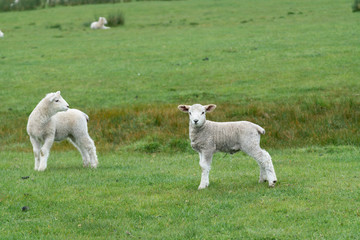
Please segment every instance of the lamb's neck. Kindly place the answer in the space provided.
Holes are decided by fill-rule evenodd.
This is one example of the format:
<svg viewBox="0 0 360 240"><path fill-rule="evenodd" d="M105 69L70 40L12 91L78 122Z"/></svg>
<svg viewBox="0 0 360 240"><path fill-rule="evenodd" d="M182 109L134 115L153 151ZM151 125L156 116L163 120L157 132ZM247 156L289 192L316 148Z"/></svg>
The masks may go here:
<svg viewBox="0 0 360 240"><path fill-rule="evenodd" d="M43 104L40 104L34 109L33 114L33 121L37 121L35 122L40 125L44 125L48 123L53 115L56 115L50 111L49 112L48 106L47 106L42 103Z"/></svg>
<svg viewBox="0 0 360 240"><path fill-rule="evenodd" d="M189 125L189 131L190 139L193 140L194 140L199 133L204 131L205 128L206 130L207 124L208 121L204 121L206 122L200 127L193 127L190 122Z"/></svg>
<svg viewBox="0 0 360 240"><path fill-rule="evenodd" d="M41 125L43 125L47 124L50 120L51 116L52 117L51 115L43 114L39 114L38 116L38 120Z"/></svg>

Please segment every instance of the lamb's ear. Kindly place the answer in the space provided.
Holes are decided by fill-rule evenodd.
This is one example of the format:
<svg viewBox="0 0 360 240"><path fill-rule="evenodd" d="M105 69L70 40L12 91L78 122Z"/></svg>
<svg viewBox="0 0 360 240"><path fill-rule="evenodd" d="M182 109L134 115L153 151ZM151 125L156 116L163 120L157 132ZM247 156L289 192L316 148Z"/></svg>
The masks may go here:
<svg viewBox="0 0 360 240"><path fill-rule="evenodd" d="M57 94L55 93L51 93L47 95L50 95L49 100L51 102L53 102L55 99Z"/></svg>
<svg viewBox="0 0 360 240"><path fill-rule="evenodd" d="M188 105L180 105L179 104L178 109L183 112L188 113L190 106Z"/></svg>
<svg viewBox="0 0 360 240"><path fill-rule="evenodd" d="M216 105L214 104L208 104L210 105L206 105L205 108L206 112L212 112L216 107Z"/></svg>
<svg viewBox="0 0 360 240"><path fill-rule="evenodd" d="M53 102L55 99L56 98L58 97L59 98L61 93L60 92L60 91L55 92L57 93L52 93L48 94L51 95L49 99L50 102Z"/></svg>

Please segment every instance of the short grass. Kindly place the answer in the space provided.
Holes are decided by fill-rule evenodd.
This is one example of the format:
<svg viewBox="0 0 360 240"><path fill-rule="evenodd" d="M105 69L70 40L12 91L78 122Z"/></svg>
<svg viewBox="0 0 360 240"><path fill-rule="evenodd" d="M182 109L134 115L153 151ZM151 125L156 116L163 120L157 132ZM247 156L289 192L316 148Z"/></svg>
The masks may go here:
<svg viewBox="0 0 360 240"><path fill-rule="evenodd" d="M324 0L285 1L192 0L188 1L151 1L52 8L29 11L0 13L0 28L5 34L0 43L0 239L279 239L359 239L359 155L360 82L359 13L352 13L351 2ZM207 117L217 121L248 120L258 123L267 130L261 145L272 154L279 181L276 189L268 189L265 184L257 184L258 168L255 162L244 154L231 155L217 154L214 160L210 187L204 191L196 191L200 178L197 154L191 150L188 138L188 118L176 109L177 104L214 103L219 107ZM27 117L45 93L60 90L71 107L83 110L90 116L89 131L96 143L100 164L98 170L82 169L79 153L68 143L55 144L52 150L47 171L40 173L33 171L33 158L26 130ZM105 31L94 31L88 27L95 17L122 12L125 24Z"/></svg>
<svg viewBox="0 0 360 240"><path fill-rule="evenodd" d="M210 176L211 184L207 190L198 191L197 187L200 181L200 171L197 154L140 154L124 152L99 153L100 165L97 170L82 169L80 156L76 151L56 152L51 155L47 172L40 173L33 171L32 153L1 152L0 173L2 177L0 195L0 239L7 239L256 239L360 239L359 229L360 219L359 199L360 193L359 170L360 150L354 147L329 147L320 148L312 147L306 148L271 151L279 180L278 185L273 190L258 182L258 167L255 161L242 154L228 155L216 154ZM21 211L24 206L28 207L28 211Z"/></svg>
<svg viewBox="0 0 360 240"><path fill-rule="evenodd" d="M6 91L1 94L1 111L13 110L30 111L44 92L55 89L61 89L72 105L83 108L97 108L101 102L101 108L116 108L134 104L204 101L247 103L254 100L286 102L305 97L323 95L330 98L351 97L358 93L358 59L359 51L357 38L359 14L352 12L348 1L302 1L298 3L259 1L255 4L245 1L198 1L138 2L71 7L59 7L35 11L2 13L0 17L2 24L1 28L6 37L1 42L1 85ZM110 31L94 31L82 24L93 20L93 16L105 16L117 9L124 13L126 24ZM15 98L11 92L19 93Z"/></svg>

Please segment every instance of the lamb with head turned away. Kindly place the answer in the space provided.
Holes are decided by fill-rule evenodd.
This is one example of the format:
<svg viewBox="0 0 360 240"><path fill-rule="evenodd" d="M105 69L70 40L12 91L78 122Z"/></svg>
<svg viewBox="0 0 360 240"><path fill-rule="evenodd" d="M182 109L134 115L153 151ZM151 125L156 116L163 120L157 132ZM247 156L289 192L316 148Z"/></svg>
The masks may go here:
<svg viewBox="0 0 360 240"><path fill-rule="evenodd" d="M61 141L67 139L78 149L82 156L84 167L91 166L92 168L96 168L98 164L95 145L88 133L87 121L90 119L86 114L79 110L75 109L70 109L68 104L61 96L60 91L47 94L38 104L31 113L28 119L27 128L27 132L30 137L30 140L32 144L35 160L35 165L34 169L38 171L44 171L47 167L47 162L51 148L55 140L56 141Z"/></svg>

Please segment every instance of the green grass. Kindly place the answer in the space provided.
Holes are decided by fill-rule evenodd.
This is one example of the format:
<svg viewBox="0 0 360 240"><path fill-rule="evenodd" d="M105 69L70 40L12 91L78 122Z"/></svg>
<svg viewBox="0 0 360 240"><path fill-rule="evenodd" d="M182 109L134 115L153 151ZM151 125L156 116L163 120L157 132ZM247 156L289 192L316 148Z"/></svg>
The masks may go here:
<svg viewBox="0 0 360 240"><path fill-rule="evenodd" d="M353 6L352 7L352 11L355 12L360 11L360 1L358 0L354 0Z"/></svg>
<svg viewBox="0 0 360 240"><path fill-rule="evenodd" d="M119 11L115 12L113 12L108 14L106 17L108 23L107 25L111 27L115 27L120 25L124 25L125 23L125 17L123 13Z"/></svg>
<svg viewBox="0 0 360 240"><path fill-rule="evenodd" d="M239 1L200 1L138 2L43 9L35 11L2 13L0 17L5 38L0 40L0 83L3 89L0 94L1 127L0 132L4 137L0 139L1 147L27 142L25 128L27 117L39 100L48 92L60 90L71 107L78 108L90 114L92 130L96 126L98 131L92 133L104 148L109 148L107 141L112 138L120 147L142 139L144 135L159 138L159 142L166 142L170 131L177 138L186 139L186 117L175 110L178 104L203 103L215 103L220 107L208 117L221 121L244 119L257 122L267 130L267 146L278 147L305 146L309 144L360 144L354 134L357 130L360 113L359 86L359 53L357 33L360 29L358 22L359 14L352 14L347 1L302 1L298 3L259 1L255 4ZM118 11L126 16L126 25L106 31L92 31L87 24L93 20L93 16L105 16ZM140 123L129 124L122 114L145 117L146 135ZM115 116L113 123L105 117L110 115ZM161 121L161 116L166 116L170 121ZM160 120L153 123L152 119ZM140 117L139 122L145 121Z"/></svg>
<svg viewBox="0 0 360 240"><path fill-rule="evenodd" d="M16 4L14 4L14 0L1 0L0 3L0 12L13 11L22 11L38 9L58 6L62 5L63 6L71 6L91 4L103 4L108 3L106 4L123 3L130 2L133 0L30 0L20 1ZM138 1L153 1L151 0L135 0ZM172 1L170 0L154 0L157 1Z"/></svg>
<svg viewBox="0 0 360 240"><path fill-rule="evenodd" d="M1 110L31 110L43 93L55 89L61 89L71 104L83 108L97 108L100 102L102 108L116 108L139 103L177 103L183 101L207 101L245 103L255 100L285 102L294 99L321 95L331 98L337 98L346 94L350 97L357 93L359 71L357 67L359 50L357 46L358 14L352 14L346 1L334 3L330 1L303 1L297 4L279 3L275 6L272 2L259 1L260 8L255 8L253 4L236 1L181 1L177 2L146 2L109 5L94 5L68 8L64 7L27 12L1 13L2 29L6 36L1 42L1 85L9 90L1 94ZM104 15L117 9L123 11L127 21L127 25L108 31L93 31L82 23L93 20L93 15ZM11 94L15 88L20 94L15 98ZM42 82L47 84L38 84L34 92L33 84ZM37 97L25 101L31 94ZM83 98L86 93L93 98ZM56 24L62 28L50 28ZM247 24L240 23L251 18ZM20 106L17 101L24 101ZM297 14L288 15L290 11ZM207 56L209 61L203 61Z"/></svg>
<svg viewBox="0 0 360 240"><path fill-rule="evenodd" d="M200 171L197 154L140 154L124 152L99 153L100 165L97 170L82 169L80 156L76 151L58 152L51 154L47 171L40 173L33 171L32 154L28 153L1 152L0 170L2 178L0 196L0 204L1 214L0 235L2 239L65 239L125 239L129 238L144 239L335 239L356 239L360 237L358 229L360 219L359 198L360 194L359 171L360 149L352 147L326 147L322 148L307 148L271 151L279 180L277 187L270 190L266 184L258 184L258 167L255 161L242 154L230 155L216 154L214 160L209 189L198 192L197 187L200 181ZM22 206L29 206L29 211L22 212Z"/></svg>
<svg viewBox="0 0 360 240"><path fill-rule="evenodd" d="M50 8L31 11L0 13L0 28L5 35L0 44L0 239L289 239L359 239L359 155L360 81L359 14L352 13L351 2L323 0L285 1L192 0L188 1L151 1ZM257 184L258 168L256 162L244 155L216 155L210 177L211 184L208 190L196 191L200 178L198 156L190 147L188 136L188 117L177 110L177 104L214 103L218 108L207 118L218 121L250 120L266 128L261 145L272 155L279 182L275 189L268 189L266 184ZM33 171L33 153L26 131L27 118L34 107L46 93L60 90L71 107L83 110L90 116L89 131L97 147L100 165L97 170L83 169L79 155L69 143L54 144L47 169L43 174ZM126 24L106 31L90 30L89 25L95 16L106 16L120 12L124 14ZM25 205L30 208L25 213L21 210Z"/></svg>

